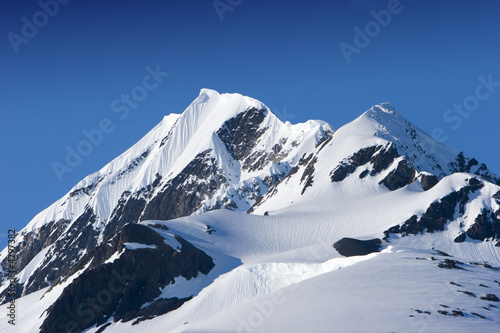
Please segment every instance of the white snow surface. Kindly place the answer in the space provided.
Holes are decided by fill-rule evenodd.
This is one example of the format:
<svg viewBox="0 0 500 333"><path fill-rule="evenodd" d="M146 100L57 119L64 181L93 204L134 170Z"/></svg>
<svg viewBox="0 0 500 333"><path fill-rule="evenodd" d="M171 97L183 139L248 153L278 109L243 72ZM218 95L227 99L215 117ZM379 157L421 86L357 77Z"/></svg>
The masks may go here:
<svg viewBox="0 0 500 333"><path fill-rule="evenodd" d="M194 297L178 309L162 316L133 325L121 322L111 323L106 332L282 332L358 332L364 330L376 332L435 332L441 330L461 332L470 332L473 328L494 329L500 321L500 312L493 308L485 310L489 303L479 298L487 293L500 294L498 271L468 263L485 261L497 268L500 264L500 252L493 242L468 242L459 244L451 241L454 234L451 228L439 233L400 238L395 236L381 253L345 258L338 254L331 244L345 236L356 236L362 240L381 235L381 231L390 223L375 219L370 226L342 223L333 215L312 212L260 216L225 210L221 210L168 221L148 221L142 223L160 223L170 228L168 232L182 237L212 257L217 266L208 274L189 280L180 277L162 290L162 297ZM29 295L19 300L19 321L28 320L33 330L44 321L25 318L26 309L33 309L36 318L54 299L45 297L37 302L37 307L23 303L33 295ZM445 258L436 254L433 248L446 252L465 264L466 270L449 270L438 268L437 264ZM464 317L450 317L439 314L436 310L458 310L468 314ZM469 291L477 294L477 299L456 291ZM211 225L216 231L209 235L206 231L206 225ZM432 315L420 314L414 310L430 311ZM482 314L487 320L478 318L470 313ZM15 332L7 326L1 332ZM452 286L450 282L457 283L464 287ZM92 328L86 332L95 332L98 328ZM433 255L437 260L428 260Z"/></svg>

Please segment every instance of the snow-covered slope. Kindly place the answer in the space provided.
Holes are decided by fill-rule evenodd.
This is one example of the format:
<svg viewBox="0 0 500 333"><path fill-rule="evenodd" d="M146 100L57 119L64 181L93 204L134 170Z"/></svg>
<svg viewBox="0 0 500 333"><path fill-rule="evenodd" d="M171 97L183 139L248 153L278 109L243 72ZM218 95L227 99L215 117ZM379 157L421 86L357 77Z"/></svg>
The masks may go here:
<svg viewBox="0 0 500 333"><path fill-rule="evenodd" d="M357 332L361 330L418 332L423 328L429 331L448 330L467 333L474 328L493 329L498 325L500 314L496 302L480 299L489 294L500 295L499 273L500 255L493 242L467 243L455 243L449 240L449 230L439 234L411 236L406 239L393 239L380 253L344 258L332 247L332 243L346 235L360 234L351 231L348 224L335 228L336 221L330 217L312 214L259 216L222 210L169 221L147 221L140 224L153 226L163 236L178 235L212 257L216 267L207 274L190 279L178 278L161 292L160 298L193 297L179 308L164 315L132 325L132 321L116 322L111 318L104 322L107 332L271 332L287 331L298 332ZM61 290L52 289L40 300L42 294L36 293L25 297L36 297L29 306L20 300L19 306L36 315L37 320L31 319L28 328L39 327L48 315L40 313L55 300L54 294ZM446 259L457 260L463 269L447 269L438 267ZM364 238L383 235L374 226L360 237ZM97 332L97 326L87 332ZM213 232L207 233L207 224ZM157 228L164 225L169 230Z"/></svg>
<svg viewBox="0 0 500 333"><path fill-rule="evenodd" d="M153 331L194 332L358 331L376 327L376 331L402 331L410 324L412 332L424 327L434 332L448 326L457 331L467 331L472 327L495 328L499 315L492 295L500 295L496 276L500 262L500 179L479 162L454 149L443 146L398 113L389 103L378 104L335 132L326 122L314 121L294 125L280 121L262 102L237 94L221 94L206 88L182 114L169 115L140 141L101 170L85 178L66 195L34 218L21 232L15 243L19 259L19 302L38 318L24 321L26 330L49 332L56 330L103 332ZM382 252L350 257L333 245L347 237L380 241ZM450 300L442 300L438 290L451 282L461 285ZM3 302L8 301L5 278L0 292ZM0 254L0 260L5 268L7 249ZM24 302L42 296L33 306ZM101 304L91 305L88 300L102 300ZM363 320L355 319L363 312Z"/></svg>

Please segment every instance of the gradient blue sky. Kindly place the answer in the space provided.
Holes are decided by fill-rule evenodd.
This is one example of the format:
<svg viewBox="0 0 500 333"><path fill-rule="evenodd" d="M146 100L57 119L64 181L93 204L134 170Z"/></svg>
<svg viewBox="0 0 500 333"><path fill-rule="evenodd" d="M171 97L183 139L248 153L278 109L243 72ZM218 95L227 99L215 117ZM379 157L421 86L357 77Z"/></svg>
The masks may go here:
<svg viewBox="0 0 500 333"><path fill-rule="evenodd" d="M456 129L442 119L445 111L475 93L479 75L500 83L500 3L496 1L418 1L400 0L400 13L392 14L391 21L347 62L339 46L343 42L354 44L355 26L363 30L366 24L374 19L369 11L386 9L391 1L365 0L339 1L278 1L244 0L225 14L222 22L211 0L153 1L70 1L31 38L15 52L8 37L9 32L22 36L23 16L31 22L41 8L36 1L5 0L0 3L0 94L2 154L0 198L3 234L11 227L21 229L37 213L62 196L83 177L99 169L142 137L168 113L181 113L204 87L224 92L237 92L257 98L292 122L300 122L310 119L324 119L336 129L354 119L374 104L388 100L407 118L428 132L440 127L448 137L445 143L485 162L495 173L500 174L500 158L497 147L500 140L500 86ZM84 137L81 130L97 128L100 119L111 118L115 127L81 164L59 181L50 165L54 161L64 162L66 146L75 147ZM171 74L121 121L111 109L111 102L142 82L147 66L156 67ZM221 0L222 3L237 3L237 0Z"/></svg>

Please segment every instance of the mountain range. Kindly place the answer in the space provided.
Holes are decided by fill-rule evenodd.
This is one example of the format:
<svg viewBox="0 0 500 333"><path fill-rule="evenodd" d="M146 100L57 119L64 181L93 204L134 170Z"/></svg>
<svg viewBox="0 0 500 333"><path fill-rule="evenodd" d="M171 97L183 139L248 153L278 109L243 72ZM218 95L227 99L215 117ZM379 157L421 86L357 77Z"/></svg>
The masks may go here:
<svg viewBox="0 0 500 333"><path fill-rule="evenodd" d="M223 94L204 88L182 114L169 114L138 142L100 170L84 178L60 199L34 217L17 235L13 247L16 258L15 298L18 310L16 326L0 323L0 332L131 332L147 330L154 332L416 332L497 330L500 324L500 180L487 166L462 152L442 145L401 115L389 102L375 105L353 121L337 129L322 121L312 120L297 125L282 121L258 100L238 94ZM0 297L4 314L10 302L9 247L0 252L2 281Z"/></svg>

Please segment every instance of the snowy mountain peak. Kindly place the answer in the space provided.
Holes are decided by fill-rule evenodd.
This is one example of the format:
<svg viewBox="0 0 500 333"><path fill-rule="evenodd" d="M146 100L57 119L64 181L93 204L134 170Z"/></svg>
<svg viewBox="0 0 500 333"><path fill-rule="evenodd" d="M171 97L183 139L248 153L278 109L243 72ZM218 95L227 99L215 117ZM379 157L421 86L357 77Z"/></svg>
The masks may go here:
<svg viewBox="0 0 500 333"><path fill-rule="evenodd" d="M362 114L359 118L363 118L370 119L381 124L381 125L388 124L395 121L398 122L405 122L406 119L397 112L395 107L388 102L384 102L379 104L374 105Z"/></svg>
<svg viewBox="0 0 500 333"><path fill-rule="evenodd" d="M211 96L220 96L220 93L215 90L207 88L203 88L201 89L199 94L200 96L204 95Z"/></svg>
<svg viewBox="0 0 500 333"><path fill-rule="evenodd" d="M394 125L399 126L410 123L409 121L404 118L401 114L397 112L396 108L388 102L384 102L373 106L362 114L359 118L371 119L381 125L394 126Z"/></svg>
<svg viewBox="0 0 500 333"><path fill-rule="evenodd" d="M388 102L385 102L381 103L372 107L373 108L383 109L382 110L383 112L392 113L397 113L397 112L394 106Z"/></svg>
<svg viewBox="0 0 500 333"><path fill-rule="evenodd" d="M193 116L192 113L198 114L198 116L203 117L208 116L213 119L215 117L219 122L222 121L227 120L239 113L251 108L264 109L268 109L264 104L257 100L237 93L227 93L221 94L216 91L211 89L204 88L200 90L199 95L183 113L187 117Z"/></svg>

